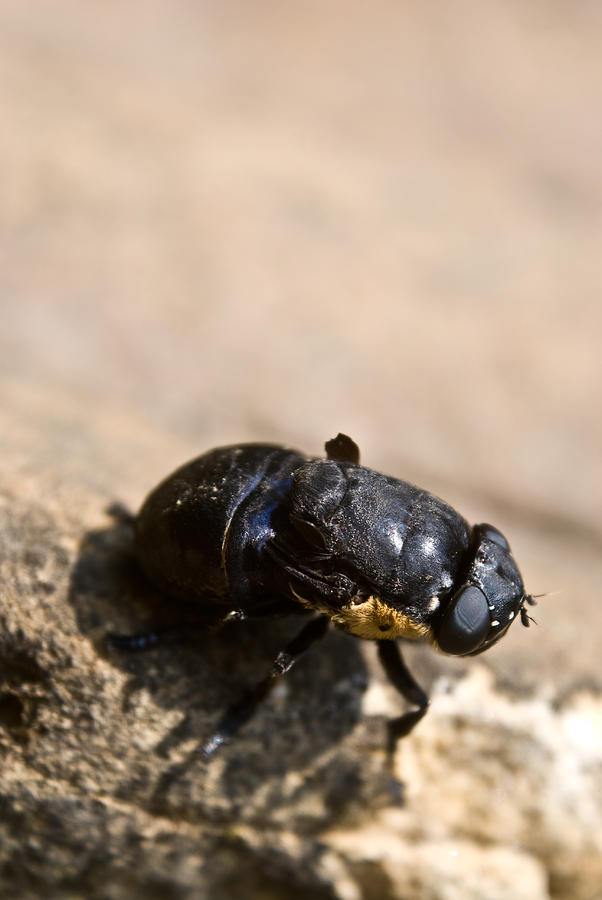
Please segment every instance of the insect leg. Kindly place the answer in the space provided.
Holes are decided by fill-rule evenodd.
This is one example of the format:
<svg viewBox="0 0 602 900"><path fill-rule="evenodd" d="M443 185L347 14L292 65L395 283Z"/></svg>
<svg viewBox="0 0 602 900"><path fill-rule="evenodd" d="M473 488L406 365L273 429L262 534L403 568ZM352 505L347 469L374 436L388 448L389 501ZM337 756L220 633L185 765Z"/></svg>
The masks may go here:
<svg viewBox="0 0 602 900"><path fill-rule="evenodd" d="M217 619L213 618L205 622L184 623L170 628L132 635L127 635L109 632L106 637L109 645L120 651L133 652L149 650L157 646L182 641L190 638L191 632L195 630L216 630L231 621L240 621L246 618L245 614L240 610L231 610L227 615Z"/></svg>
<svg viewBox="0 0 602 900"><path fill-rule="evenodd" d="M388 754L391 759L399 738L407 736L425 714L429 704L429 699L424 691L415 680L404 662L399 646L396 642L389 640L379 640L378 645L378 654L381 663L389 680L407 701L419 708L388 721Z"/></svg>
<svg viewBox="0 0 602 900"><path fill-rule="evenodd" d="M328 459L359 464L360 454L358 445L347 435L339 433L336 437L326 442L325 447Z"/></svg>
<svg viewBox="0 0 602 900"><path fill-rule="evenodd" d="M111 647L120 651L133 652L141 651L151 649L160 643L167 642L173 638L172 632L180 629L171 629L167 632L159 631L133 635L128 635L113 633L107 633L106 638L108 643Z"/></svg>
<svg viewBox="0 0 602 900"><path fill-rule="evenodd" d="M208 760L220 746L234 736L253 715L257 707L269 693L279 678L290 670L300 655L306 651L312 644L324 636L330 621L325 615L310 621L292 641L277 656L268 675L251 690L239 701L230 707L219 721L216 731L200 748L198 752L204 760Z"/></svg>
<svg viewBox="0 0 602 900"><path fill-rule="evenodd" d="M113 519L118 524L133 527L136 517L125 505L118 501L115 501L105 508L106 515Z"/></svg>

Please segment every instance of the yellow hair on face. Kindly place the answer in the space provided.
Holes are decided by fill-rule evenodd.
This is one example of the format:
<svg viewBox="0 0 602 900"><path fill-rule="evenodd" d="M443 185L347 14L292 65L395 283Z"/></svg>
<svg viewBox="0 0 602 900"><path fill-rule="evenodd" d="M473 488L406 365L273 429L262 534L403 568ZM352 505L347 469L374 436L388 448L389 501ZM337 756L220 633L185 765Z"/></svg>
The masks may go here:
<svg viewBox="0 0 602 900"><path fill-rule="evenodd" d="M428 625L415 622L411 617L384 603L377 596L371 596L363 601L349 604L337 610L326 606L312 603L298 594L291 588L293 595L297 601L310 610L327 615L333 623L342 627L347 631L359 637L370 640L380 640L404 638L410 640L428 640L434 643L432 631Z"/></svg>
<svg viewBox="0 0 602 900"><path fill-rule="evenodd" d="M425 624L417 623L406 614L382 602L378 597L371 596L361 603L347 605L331 616L333 622L341 625L349 632L362 638L379 640L404 638L411 640L428 640L431 636L430 627Z"/></svg>

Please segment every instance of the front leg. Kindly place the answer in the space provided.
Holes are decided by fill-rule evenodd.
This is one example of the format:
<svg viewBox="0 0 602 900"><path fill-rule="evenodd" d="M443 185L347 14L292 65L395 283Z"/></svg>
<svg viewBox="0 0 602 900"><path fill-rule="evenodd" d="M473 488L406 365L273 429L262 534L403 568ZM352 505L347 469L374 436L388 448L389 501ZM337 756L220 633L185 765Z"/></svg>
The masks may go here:
<svg viewBox="0 0 602 900"><path fill-rule="evenodd" d="M388 721L388 744L387 748L389 760L391 760L398 740L409 734L426 713L429 705L429 698L415 680L404 662L399 646L395 641L387 640L378 640L378 653L380 661L390 682L406 700L419 708Z"/></svg>

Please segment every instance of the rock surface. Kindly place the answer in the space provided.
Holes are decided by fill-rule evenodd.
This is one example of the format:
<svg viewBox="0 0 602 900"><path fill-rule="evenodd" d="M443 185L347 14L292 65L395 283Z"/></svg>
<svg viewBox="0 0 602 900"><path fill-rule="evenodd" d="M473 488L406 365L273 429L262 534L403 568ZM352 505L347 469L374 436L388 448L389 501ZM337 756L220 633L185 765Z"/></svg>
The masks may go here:
<svg viewBox="0 0 602 900"><path fill-rule="evenodd" d="M23 898L250 898L591 900L602 895L602 714L600 585L602 581L602 460L599 243L602 209L600 108L602 16L594 3L388 4L210 4L177 0L120 4L56 0L31 7L9 0L0 9L0 102L3 108L0 307L0 895ZM215 444L247 440L279 440L315 454L340 429L358 439L365 463L437 491L473 521L492 521L509 536L531 592L556 591L541 600L529 631L518 626L484 658L459 663L411 646L411 667L433 698L428 716L398 750L392 774L384 766L384 721L399 712L399 700L383 680L371 645L334 631L304 657L234 742L205 765L193 752L226 705L262 675L299 621L228 627L216 638L204 634L133 657L108 649L105 633L176 623L181 612L149 589L132 564L128 531L102 512L115 499L135 509L152 486L178 464Z"/></svg>
<svg viewBox="0 0 602 900"><path fill-rule="evenodd" d="M602 794L602 697L589 687L573 688L562 697L551 682L525 695L502 688L487 665L475 661L461 676L441 674L434 680L432 711L397 753L395 777L388 776L384 758L383 715L396 713L397 702L376 671L366 692L370 657L355 639L334 632L303 658L236 741L205 765L193 753L224 707L264 673L279 646L300 626L295 620L253 628L233 624L216 639L202 638L131 657L106 649L107 629L137 630L155 607L154 622L169 623L172 617L129 565L127 529L105 524L81 534L78 516L64 510L82 507L79 491L50 499L5 487L2 493L2 599L0 716L2 757L1 880L5 892L17 896L330 897L343 898L592 897L602 877L600 798Z"/></svg>

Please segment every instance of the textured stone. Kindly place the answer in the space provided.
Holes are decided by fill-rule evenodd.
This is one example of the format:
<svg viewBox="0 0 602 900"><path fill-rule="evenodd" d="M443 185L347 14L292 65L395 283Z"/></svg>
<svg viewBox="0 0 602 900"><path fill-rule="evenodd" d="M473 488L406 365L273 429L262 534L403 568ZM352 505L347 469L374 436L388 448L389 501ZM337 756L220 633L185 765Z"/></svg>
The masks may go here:
<svg viewBox="0 0 602 900"><path fill-rule="evenodd" d="M295 618L256 627L234 623L221 633L131 656L107 649L106 630L143 631L145 623L173 624L180 613L145 585L130 559L128 529L104 520L85 532L72 511L77 500L83 509L102 508L102 496L81 484L50 499L27 484L5 484L1 492L0 747L1 751L0 886L20 896L97 896L250 897L417 898L590 896L602 873L602 834L599 827L602 790L602 698L590 689L576 687L561 698L549 683L524 696L501 689L490 668L475 660L460 679L431 664L433 707L416 732L397 752L395 779L385 770L383 716L397 712L399 702L377 672L365 692L373 659L367 643L333 632L302 659L238 738L205 766L193 753L227 703L264 674L277 649L300 625Z"/></svg>

